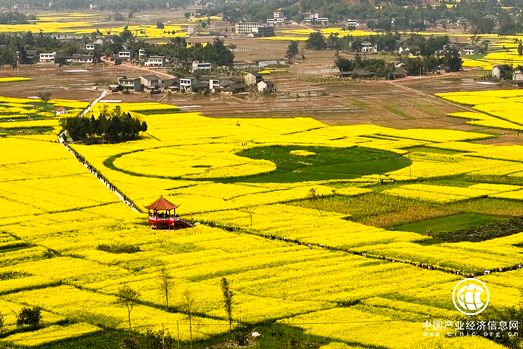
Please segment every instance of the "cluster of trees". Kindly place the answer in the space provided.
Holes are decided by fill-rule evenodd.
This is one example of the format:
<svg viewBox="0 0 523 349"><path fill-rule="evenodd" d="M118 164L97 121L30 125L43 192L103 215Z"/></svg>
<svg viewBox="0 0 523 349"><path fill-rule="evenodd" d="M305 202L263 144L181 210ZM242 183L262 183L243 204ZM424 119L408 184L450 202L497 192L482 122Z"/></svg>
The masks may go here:
<svg viewBox="0 0 523 349"><path fill-rule="evenodd" d="M319 50L328 49L353 51L360 52L364 41L367 41L373 44L377 44L379 51L393 52L403 45L408 48L414 53L418 53L423 56L428 56L444 49L450 42L448 36L432 36L428 37L417 34L410 34L402 37L399 33L395 33L389 32L385 34L373 35L366 37L356 37L348 36L340 37L336 34L330 34L327 38L320 32L313 32L305 42L306 49Z"/></svg>
<svg viewBox="0 0 523 349"><path fill-rule="evenodd" d="M433 72L440 68L444 68L449 71L453 72L462 70L462 61L458 48L448 48L443 53L435 54L413 58L407 58L402 60L405 69L408 75L420 75Z"/></svg>
<svg viewBox="0 0 523 349"><path fill-rule="evenodd" d="M147 132L147 125L145 121L141 121L137 118L132 117L129 113L122 113L118 105L112 113L108 113L107 110L102 111L98 118L94 118L94 114L91 118L81 117L70 117L61 119L61 124L63 131L66 131L69 137L75 141L91 141L100 140L104 142L120 142L138 138L140 132Z"/></svg>
<svg viewBox="0 0 523 349"><path fill-rule="evenodd" d="M52 37L52 35L40 33L35 35L29 32L18 34L0 33L0 45L6 46L0 52L0 65L16 65L17 51L19 52L21 63L30 63L27 59L26 52L28 48L34 49L41 52L54 52L52 51L60 52L60 49L67 44Z"/></svg>
<svg viewBox="0 0 523 349"><path fill-rule="evenodd" d="M73 10L78 9L86 9L90 8L90 4L97 5L98 9L107 10L133 10L135 11L149 9L176 8L189 5L191 1L189 0L54 0L50 2L47 0L0 0L0 7L10 7L16 4L20 6L28 5L32 8L61 9L69 9Z"/></svg>
<svg viewBox="0 0 523 349"><path fill-rule="evenodd" d="M8 12L0 13L0 24L25 24L29 23L29 20L33 20L37 18L33 15L28 16L24 14L17 11L13 11L15 12Z"/></svg>
<svg viewBox="0 0 523 349"><path fill-rule="evenodd" d="M177 38L171 39L170 45L156 45L136 39L128 29L124 28L122 32L113 34L105 40L103 45L97 45L93 53L96 58L103 55L112 56L125 48L131 51L137 58L139 49L144 49L148 55L162 55L175 62L190 62L194 60L204 61L219 65L232 65L234 58L234 54L229 47L225 46L223 41L217 39L207 45L197 44L189 46L184 38ZM82 53L86 44L102 36L102 33L96 31L89 35L85 35L81 39L62 41L58 40L51 35L42 33L34 34L30 32L22 33L0 33L0 45L4 45L5 49L0 50L0 65L17 65L17 51L22 64L33 63L27 57L27 50L31 49L40 52L57 52L55 62L59 64L65 64L67 58L76 53Z"/></svg>
<svg viewBox="0 0 523 349"><path fill-rule="evenodd" d="M234 60L234 54L230 48L224 45L224 40L216 39L211 43L204 45L197 43L189 46L184 38L171 38L169 45L156 45L137 40L132 35L128 30L125 30L111 42L106 44L103 48L103 53L111 55L116 53L126 46L136 57L139 49L143 48L147 54L164 56L175 62L190 62L194 60L209 62L219 66L232 64Z"/></svg>
<svg viewBox="0 0 523 349"><path fill-rule="evenodd" d="M223 11L224 19L234 22L241 20L261 21L272 17L272 12L278 9L282 10L286 17L295 21L301 21L307 12L318 12L322 17L326 17L333 23L350 18L367 21L369 28L386 31L405 30L418 31L425 30L428 26L433 25L439 20L448 20L455 22L460 19L464 29L476 34L496 32L500 34L513 34L521 31L523 27L523 17L521 16L522 0L505 0L501 1L481 0L465 0L455 3L450 9L443 3L432 6L426 2L417 0L379 0L371 2L365 1L357 3L344 1L306 0L267 0L263 1L247 0L240 0L232 2L223 0L214 0L212 7L199 11L203 14L213 15Z"/></svg>
<svg viewBox="0 0 523 349"><path fill-rule="evenodd" d="M399 48L401 41L401 35L398 33L393 33L389 32L385 34L373 35L366 37L354 37L350 35L341 37L337 33L333 33L326 37L321 34L321 32L314 32L309 35L309 37L305 42L306 49L319 50L327 49L353 51L360 52L363 41L367 41L377 45L380 50L391 52Z"/></svg>
<svg viewBox="0 0 523 349"><path fill-rule="evenodd" d="M387 63L382 59L362 59L359 54L353 59L349 59L342 57L338 57L335 62L336 65L341 72L353 72L353 77L355 78L359 76L356 70L363 70L374 73L378 77L386 77L395 70L394 64Z"/></svg>
<svg viewBox="0 0 523 349"><path fill-rule="evenodd" d="M408 75L420 75L436 71L443 67L451 71L458 71L462 69L462 61L458 50L454 48L449 48L441 53L437 53L411 58L402 58L403 67ZM378 77L390 77L392 73L396 71L394 63L388 63L382 59L363 59L358 53L353 60L339 56L336 60L335 63L340 72L352 72L356 70L364 70L373 73ZM357 77L357 73L353 73L353 77Z"/></svg>

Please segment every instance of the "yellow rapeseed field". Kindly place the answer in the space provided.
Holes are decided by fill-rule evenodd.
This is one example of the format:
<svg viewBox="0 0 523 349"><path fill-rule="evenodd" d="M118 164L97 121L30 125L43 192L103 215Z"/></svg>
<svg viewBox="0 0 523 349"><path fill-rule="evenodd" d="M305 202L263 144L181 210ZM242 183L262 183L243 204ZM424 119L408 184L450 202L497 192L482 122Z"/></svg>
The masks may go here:
<svg viewBox="0 0 523 349"><path fill-rule="evenodd" d="M1 121L0 126L7 134L0 139L0 207L0 310L5 316L7 329L15 331L0 339L0 343L31 346L84 336L95 336L106 329L127 330L127 310L118 303L117 292L124 284L140 292L139 301L132 313L132 332L167 329L176 341L203 340L228 333L229 327L222 300L221 277L227 277L234 293L233 328L269 321L295 326L310 334L333 341L326 348L344 348L342 342L367 347L409 348L498 347L494 342L479 338L427 338L423 332L423 322L441 318L452 320L459 317L450 297L453 287L464 276L514 266L521 262L522 233L480 242L430 243L429 236L407 231L383 229L358 222L356 215L326 211L320 202L324 198L358 199L370 194L432 205L482 199L523 201L523 186L511 183L496 183L494 179L523 173L523 146L494 146L471 142L490 138L488 133L426 129L396 129L373 125L331 126L307 117L282 119L260 118L209 118L197 113L181 112L176 106L156 103L100 103L92 111L122 109L147 122L148 129L141 139L118 144L72 144L72 148L144 212L134 212L59 143L55 133L22 135L9 133L15 123L30 129L59 125L56 115L38 120ZM381 173L377 170L352 177L319 177L295 181L256 181L291 164L298 166L292 173L301 176L323 154L366 149L388 152L387 162L401 157L405 166ZM152 230L146 224L145 207L161 195L180 206L176 212L197 224L192 228L174 231ZM499 309L517 304L520 270L481 276L492 288L492 306ZM17 331L14 314L25 306L41 306L43 327L33 331ZM35 100L0 98L0 107L13 118L25 118L42 106ZM455 176L490 176L490 180L462 186L445 183L422 182ZM243 152L264 149L269 152L285 148L283 163L260 156L247 157ZM173 281L167 309L165 295L159 286L162 267ZM86 103L53 99L50 103L80 112ZM516 92L489 93L490 102L520 97ZM192 324L183 311L188 297L193 300ZM294 206L296 200L308 199L313 207ZM487 123L493 115L469 117ZM117 251L108 247L132 247L132 252ZM468 93L467 102L482 98ZM326 168L322 174L337 172L338 168Z"/></svg>

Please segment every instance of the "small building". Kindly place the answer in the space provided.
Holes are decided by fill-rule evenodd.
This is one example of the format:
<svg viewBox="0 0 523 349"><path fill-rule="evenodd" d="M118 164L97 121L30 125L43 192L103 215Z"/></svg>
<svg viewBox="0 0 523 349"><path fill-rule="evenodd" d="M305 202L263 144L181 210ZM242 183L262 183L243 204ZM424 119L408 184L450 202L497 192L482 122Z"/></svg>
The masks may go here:
<svg viewBox="0 0 523 349"><path fill-rule="evenodd" d="M62 106L61 106L57 108L56 108L55 113L58 117L58 115L63 115L69 113L68 109Z"/></svg>
<svg viewBox="0 0 523 349"><path fill-rule="evenodd" d="M263 76L261 74L257 73L253 73L249 72L250 73L245 74L243 78L245 85L250 86L255 85L261 81L263 80Z"/></svg>
<svg viewBox="0 0 523 349"><path fill-rule="evenodd" d="M91 64L96 62L94 55L84 54L73 54L73 55L65 60L69 63L87 63Z"/></svg>
<svg viewBox="0 0 523 349"><path fill-rule="evenodd" d="M242 81L236 80L231 80L225 79L220 81L222 92L230 93L234 94L244 92L246 91L246 86Z"/></svg>
<svg viewBox="0 0 523 349"><path fill-rule="evenodd" d="M393 80L407 77L407 72L404 68L400 67L396 67L394 71L390 73L389 74L387 78L390 80Z"/></svg>
<svg viewBox="0 0 523 349"><path fill-rule="evenodd" d="M119 52L118 53L118 58L122 60L130 60L132 56L130 51L121 51Z"/></svg>
<svg viewBox="0 0 523 349"><path fill-rule="evenodd" d="M519 86L523 86L523 71L521 67L519 67L513 71L513 81Z"/></svg>
<svg viewBox="0 0 523 349"><path fill-rule="evenodd" d="M142 87L141 78L137 77L133 78L129 78L126 76L118 76L117 81L118 86L121 90L128 91L135 91L137 92L142 91Z"/></svg>
<svg viewBox="0 0 523 349"><path fill-rule="evenodd" d="M347 29L351 30L355 30L360 25L358 21L353 19L348 19L346 24L347 28Z"/></svg>
<svg viewBox="0 0 523 349"><path fill-rule="evenodd" d="M477 47L471 46L465 46L465 47L461 49L461 53L465 55L473 55L478 53L478 51Z"/></svg>
<svg viewBox="0 0 523 349"><path fill-rule="evenodd" d="M275 84L271 81L261 81L257 83L257 86L258 92L263 93L274 93L276 92L276 88Z"/></svg>
<svg viewBox="0 0 523 349"><path fill-rule="evenodd" d="M377 44L374 44L368 41L364 41L362 44L361 51L361 53L368 54L373 54L378 53L378 51Z"/></svg>
<svg viewBox="0 0 523 349"><path fill-rule="evenodd" d="M219 89L221 89L222 85L221 87L220 81L219 79L215 79L211 78L210 80L209 78L209 90L213 91L213 90L215 91Z"/></svg>
<svg viewBox="0 0 523 349"><path fill-rule="evenodd" d="M191 78L180 78L179 81L179 87L180 91L187 91L191 90L193 79Z"/></svg>
<svg viewBox="0 0 523 349"><path fill-rule="evenodd" d="M39 58L39 62L42 63L48 63L53 64L55 63L56 53L57 52L43 52L45 53L40 53Z"/></svg>
<svg viewBox="0 0 523 349"><path fill-rule="evenodd" d="M405 48L400 46L397 51L399 55L406 57L408 57L413 56L409 47L405 47Z"/></svg>
<svg viewBox="0 0 523 349"><path fill-rule="evenodd" d="M138 56L139 60L145 59L146 55L146 53L145 49L141 48L140 48L138 52Z"/></svg>
<svg viewBox="0 0 523 349"><path fill-rule="evenodd" d="M265 37L274 36L274 27L262 23L252 22L239 22L235 24L235 33L238 35L250 36L255 37Z"/></svg>
<svg viewBox="0 0 523 349"><path fill-rule="evenodd" d="M182 219L176 214L176 209L180 206L170 202L161 196L160 198L151 204L145 207L148 211L148 223L151 228L156 229L167 229L174 230L177 228L188 228L193 226L192 224Z"/></svg>
<svg viewBox="0 0 523 349"><path fill-rule="evenodd" d="M93 43L87 43L85 46L85 50L90 51L94 51L95 49L95 44Z"/></svg>
<svg viewBox="0 0 523 349"><path fill-rule="evenodd" d="M158 200L147 206L144 207L148 209L148 222L150 227L154 229L176 229L176 210L179 206L172 203L161 196Z"/></svg>
<svg viewBox="0 0 523 349"><path fill-rule="evenodd" d="M37 59L39 56L36 50L32 49L26 49L25 52L25 63L29 63L30 64L35 63Z"/></svg>
<svg viewBox="0 0 523 349"><path fill-rule="evenodd" d="M328 18L324 17L320 17L318 13L314 13L304 18L303 22L308 24L319 25L328 25L329 21Z"/></svg>
<svg viewBox="0 0 523 349"><path fill-rule="evenodd" d="M202 71L210 71L212 67L212 64L207 62L205 62L193 61L192 64L191 68L191 72Z"/></svg>
<svg viewBox="0 0 523 349"><path fill-rule="evenodd" d="M151 75L140 76L141 83L146 90L158 90L162 88L162 79L156 75L150 74Z"/></svg>
<svg viewBox="0 0 523 349"><path fill-rule="evenodd" d="M147 67L162 67L164 66L166 62L166 58L163 56L151 56L145 61L144 65Z"/></svg>
<svg viewBox="0 0 523 349"><path fill-rule="evenodd" d="M501 78L502 70L502 65L494 65L491 73L492 77L499 78L497 79Z"/></svg>

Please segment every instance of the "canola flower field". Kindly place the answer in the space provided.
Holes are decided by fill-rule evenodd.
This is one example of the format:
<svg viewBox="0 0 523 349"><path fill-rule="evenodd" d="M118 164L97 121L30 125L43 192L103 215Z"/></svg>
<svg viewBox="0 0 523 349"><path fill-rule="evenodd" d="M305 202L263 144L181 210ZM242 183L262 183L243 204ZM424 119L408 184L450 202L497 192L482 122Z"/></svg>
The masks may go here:
<svg viewBox="0 0 523 349"><path fill-rule="evenodd" d="M66 150L57 140L59 118L49 114L36 121L30 118L42 107L36 99L0 98L5 117L1 124L0 195L0 310L6 322L0 334L0 346L39 347L51 343L75 344L75 337L96 337L109 330L124 331L127 327L127 312L117 301L118 288L125 284L140 292L139 302L133 311L133 332L167 329L182 343L208 340L228 333L229 326L222 302L220 279L227 276L234 294L234 327L250 326L255 329L266 321L299 328L322 341L322 348L502 348L497 343L480 337L451 338L424 335L423 321L460 319L450 295L456 282L473 274L489 284L492 308L502 310L520 301L523 232L477 242L431 243L430 235L363 224L355 207L348 213L321 205L328 198L366 203L362 210L367 213L391 214L374 201L407 202L414 208L424 205L434 210L457 203L488 214L517 215L523 204L523 146L490 146L475 142L493 137L490 133L431 129L396 129L372 125L330 126L306 117L281 119L259 118L210 118L197 113L184 112L171 105L152 103L120 103L120 108L146 121L149 127L141 139L119 144L70 144L87 162L144 211L133 212ZM145 207L162 195L180 206L176 212L197 224L192 228L174 231L152 230L147 226ZM517 125L516 114L511 118L486 113L491 106L519 96L516 92L498 91L487 94L447 94L439 97L476 106L488 101L480 114ZM42 307L42 327L33 331L19 331L15 314L27 305ZM169 308L159 287L161 267L173 277ZM50 104L70 108L69 114L76 116L87 103L53 99ZM192 334L184 310L184 293L194 298ZM100 249L100 245L135 246L133 253L118 253ZM6 132L10 125L35 131L30 133ZM313 165L315 176L307 174Z"/></svg>
<svg viewBox="0 0 523 349"><path fill-rule="evenodd" d="M82 12L72 13L63 14L65 13L46 13L38 17L38 19L27 24L3 24L0 28L0 32L17 33L31 32L36 33L42 32L45 33L87 35L99 30L102 35L109 35L121 32L126 26L131 33L137 37L148 39L183 37L187 36L187 27L191 23L177 23L171 22L165 23L164 28L160 29L154 24L116 24L107 20L100 15L94 13Z"/></svg>

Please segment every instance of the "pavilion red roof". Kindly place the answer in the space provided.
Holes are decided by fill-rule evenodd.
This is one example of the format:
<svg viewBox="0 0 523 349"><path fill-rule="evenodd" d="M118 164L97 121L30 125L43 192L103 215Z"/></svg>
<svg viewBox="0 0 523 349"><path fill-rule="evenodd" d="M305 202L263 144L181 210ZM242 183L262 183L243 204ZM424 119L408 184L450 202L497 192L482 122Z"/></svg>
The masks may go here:
<svg viewBox="0 0 523 349"><path fill-rule="evenodd" d="M144 206L148 209L157 210L170 210L179 207L179 205L176 205L167 200L162 196L157 200L151 204L147 206Z"/></svg>

